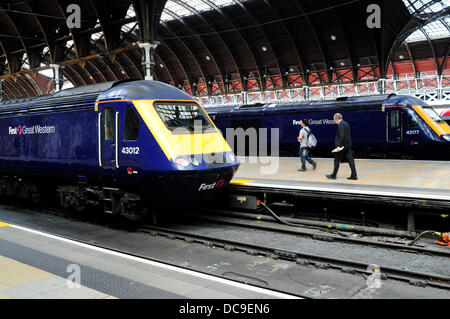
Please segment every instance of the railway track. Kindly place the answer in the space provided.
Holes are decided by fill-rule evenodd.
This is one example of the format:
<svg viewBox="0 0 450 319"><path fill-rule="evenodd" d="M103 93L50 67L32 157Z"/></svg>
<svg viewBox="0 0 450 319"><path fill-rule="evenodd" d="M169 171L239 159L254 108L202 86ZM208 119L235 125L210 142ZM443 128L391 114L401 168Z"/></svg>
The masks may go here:
<svg viewBox="0 0 450 319"><path fill-rule="evenodd" d="M378 267L382 280L390 280L420 287L430 287L450 291L450 276L402 269L381 264L375 265L368 263L342 258L331 257L324 254L315 254L287 249L282 249L229 238L219 238L215 236L210 236L194 231L188 231L170 228L172 226L136 225L129 230L148 234L152 236L161 236L173 240L181 240L187 243L204 245L208 247L220 248L229 251L240 252L255 256L262 256L276 260L281 260L301 266L325 270L329 269L356 276L368 277L373 274L373 269ZM356 240L331 233L327 235L318 234L316 229L298 228L285 225L280 225L268 220L251 220L229 216L221 216L184 214L190 221L201 220L214 223L231 225L247 229L251 228L263 231L280 232L296 235L308 235L315 239L343 241L355 244L378 246L393 249L405 249L404 245L392 243L379 243L360 239ZM417 253L438 255L448 257L447 251L430 252L427 248L410 246L407 251ZM47 207L39 211L64 217L69 216L68 211ZM114 222L106 226L110 227ZM301 297L307 296L297 295Z"/></svg>
<svg viewBox="0 0 450 319"><path fill-rule="evenodd" d="M448 290L450 291L450 277L395 268L336 258L315 254L303 253L296 251L282 250L271 247L229 239L218 238L214 236L208 236L192 232L183 231L172 229L168 227L163 227L146 225L138 228L137 231L147 233L153 236L163 236L173 240L182 240L188 243L196 243L211 247L220 248L231 251L238 251L252 255L259 255L275 259L279 259L295 263L301 265L314 267L322 269L334 269L345 273L364 276L368 276L372 274L371 269L378 267L381 271L381 279L384 280L390 279L422 287L431 287Z"/></svg>
<svg viewBox="0 0 450 319"><path fill-rule="evenodd" d="M238 226L279 232L291 234L308 236L312 238L327 241L337 241L365 245L375 247L381 247L405 251L421 253L432 255L450 257L450 250L446 247L437 247L432 246L428 247L423 244L409 245L405 245L411 241L411 234L407 236L406 232L398 231L398 235L394 238L380 232L379 236L374 236L370 239L365 239L361 237L355 237L351 236L355 232L341 231L332 228L337 224L328 222L323 222L323 227L315 226L304 221L295 224L296 218L283 218L291 225L282 224L278 223L276 219L268 215L241 213L231 211L212 209L206 209L199 214L193 213L182 214L189 218ZM370 227L366 227L368 233ZM378 229L373 228L374 232Z"/></svg>

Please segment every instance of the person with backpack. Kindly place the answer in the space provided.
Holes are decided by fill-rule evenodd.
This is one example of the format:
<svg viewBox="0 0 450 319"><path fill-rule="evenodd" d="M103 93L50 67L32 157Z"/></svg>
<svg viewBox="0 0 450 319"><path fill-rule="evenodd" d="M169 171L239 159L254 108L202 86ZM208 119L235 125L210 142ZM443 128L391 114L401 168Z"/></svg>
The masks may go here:
<svg viewBox="0 0 450 319"><path fill-rule="evenodd" d="M315 170L317 166L317 162L313 161L309 154L311 148L316 146L317 141L308 124L308 120L305 119L300 122L302 128L299 133L298 140L300 144L300 148L299 152L302 166L298 171L306 171L306 160L313 166L313 170Z"/></svg>

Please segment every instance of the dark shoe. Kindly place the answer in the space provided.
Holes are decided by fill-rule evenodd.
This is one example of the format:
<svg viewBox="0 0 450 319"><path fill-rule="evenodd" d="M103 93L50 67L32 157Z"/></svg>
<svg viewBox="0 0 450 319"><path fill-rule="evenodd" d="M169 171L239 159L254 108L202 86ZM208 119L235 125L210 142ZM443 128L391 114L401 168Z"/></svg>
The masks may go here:
<svg viewBox="0 0 450 319"><path fill-rule="evenodd" d="M351 176L346 179L350 180L358 180L358 177L353 177Z"/></svg>
<svg viewBox="0 0 450 319"><path fill-rule="evenodd" d="M306 171L306 168L301 168L299 169L297 170L299 171Z"/></svg>
<svg viewBox="0 0 450 319"><path fill-rule="evenodd" d="M313 166L313 170L315 170L317 166L317 163L315 162L311 165Z"/></svg>
<svg viewBox="0 0 450 319"><path fill-rule="evenodd" d="M331 175L327 175L325 176L329 179L334 179L335 181L336 177L337 176Z"/></svg>

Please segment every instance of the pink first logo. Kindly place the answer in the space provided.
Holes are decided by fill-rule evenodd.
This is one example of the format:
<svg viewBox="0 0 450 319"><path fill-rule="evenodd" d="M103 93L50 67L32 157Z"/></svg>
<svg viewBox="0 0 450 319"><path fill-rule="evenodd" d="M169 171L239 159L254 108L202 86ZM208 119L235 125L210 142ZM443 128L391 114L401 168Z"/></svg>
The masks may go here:
<svg viewBox="0 0 450 319"><path fill-rule="evenodd" d="M17 128L17 131L19 135L22 135L23 130L21 125L20 124Z"/></svg>

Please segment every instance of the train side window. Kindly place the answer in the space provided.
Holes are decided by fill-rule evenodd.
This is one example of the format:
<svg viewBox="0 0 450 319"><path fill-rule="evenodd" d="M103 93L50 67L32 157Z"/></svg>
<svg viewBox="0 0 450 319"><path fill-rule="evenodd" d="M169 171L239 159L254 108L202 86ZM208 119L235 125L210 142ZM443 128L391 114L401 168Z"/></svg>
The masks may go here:
<svg viewBox="0 0 450 319"><path fill-rule="evenodd" d="M399 128L400 126L400 112L397 110L390 112L390 128Z"/></svg>
<svg viewBox="0 0 450 319"><path fill-rule="evenodd" d="M105 120L104 124L105 132L105 140L107 141L111 141L114 139L115 123L114 108L110 107L106 107L108 108L105 108Z"/></svg>
<svg viewBox="0 0 450 319"><path fill-rule="evenodd" d="M413 115L409 114L408 113L407 127L411 129L416 128L420 127L419 126L419 125L416 118Z"/></svg>
<svg viewBox="0 0 450 319"><path fill-rule="evenodd" d="M140 119L136 112L132 106L128 106L126 110L125 116L124 135L124 140L131 141L137 140L138 139L140 124Z"/></svg>

